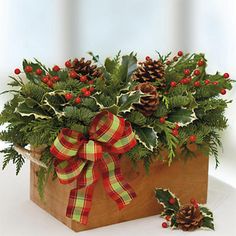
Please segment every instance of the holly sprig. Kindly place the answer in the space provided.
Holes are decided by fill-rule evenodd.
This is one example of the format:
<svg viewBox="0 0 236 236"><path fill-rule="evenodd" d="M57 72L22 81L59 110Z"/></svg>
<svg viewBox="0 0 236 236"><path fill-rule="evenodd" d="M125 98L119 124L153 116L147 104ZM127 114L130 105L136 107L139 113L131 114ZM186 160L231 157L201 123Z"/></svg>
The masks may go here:
<svg viewBox="0 0 236 236"><path fill-rule="evenodd" d="M176 221L176 216L180 209L182 205L179 199L176 195L171 192L170 190L161 188L157 188L155 191L155 196L159 204L163 205L163 210L161 213L161 217L165 218L166 222L163 222L162 225L163 228L167 228L169 226L173 229L178 228L178 224ZM214 230L214 222L213 214L208 208L197 203L196 199L192 199L191 198L190 203L194 205L194 207L199 208L201 213L203 217L201 228L208 228Z"/></svg>

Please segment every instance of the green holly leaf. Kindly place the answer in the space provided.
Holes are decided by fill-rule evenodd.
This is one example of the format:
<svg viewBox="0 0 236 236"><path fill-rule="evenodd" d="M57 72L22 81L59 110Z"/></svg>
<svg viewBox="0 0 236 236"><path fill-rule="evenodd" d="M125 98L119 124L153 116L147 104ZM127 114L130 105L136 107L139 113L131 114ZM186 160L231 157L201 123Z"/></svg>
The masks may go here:
<svg viewBox="0 0 236 236"><path fill-rule="evenodd" d="M132 53L129 55L123 56L122 59L120 70L120 77L122 81L126 83L129 79L132 74L137 68L137 60L136 56Z"/></svg>
<svg viewBox="0 0 236 236"><path fill-rule="evenodd" d="M133 107L131 106L135 103L140 103L141 93L138 91L132 91L127 93L126 93L119 96L118 99L119 112L126 112L130 111Z"/></svg>
<svg viewBox="0 0 236 236"><path fill-rule="evenodd" d="M174 214L175 213L179 210L180 206L180 202L178 198L171 192L167 189L157 188L155 191L155 196L160 204L163 205L164 209L164 211L169 211L170 214L171 212L172 210ZM170 199L174 199L174 203L172 204L168 201L170 201Z"/></svg>
<svg viewBox="0 0 236 236"><path fill-rule="evenodd" d="M213 214L208 208L201 206L200 205L200 209L203 215L209 217L213 218Z"/></svg>
<svg viewBox="0 0 236 236"><path fill-rule="evenodd" d="M27 103L23 102L21 102L16 109L16 113L17 112L22 116L29 116L33 115L37 120L37 118L44 119L51 119L51 117L47 115L43 109L39 106L32 106L32 102L28 107Z"/></svg>
<svg viewBox="0 0 236 236"><path fill-rule="evenodd" d="M133 126L134 130L136 139L148 149L152 151L153 151L153 149L157 147L158 142L158 138L157 134L153 128L151 127L142 127L134 125Z"/></svg>
<svg viewBox="0 0 236 236"><path fill-rule="evenodd" d="M168 117L168 121L170 121L174 123L178 123L181 126L185 126L191 123L195 120L197 119L197 118L194 111L189 109L181 108L182 109L177 109L169 114Z"/></svg>
<svg viewBox="0 0 236 236"><path fill-rule="evenodd" d="M214 227L213 218L209 217L204 217L203 220L202 227L209 228L213 230L216 229Z"/></svg>

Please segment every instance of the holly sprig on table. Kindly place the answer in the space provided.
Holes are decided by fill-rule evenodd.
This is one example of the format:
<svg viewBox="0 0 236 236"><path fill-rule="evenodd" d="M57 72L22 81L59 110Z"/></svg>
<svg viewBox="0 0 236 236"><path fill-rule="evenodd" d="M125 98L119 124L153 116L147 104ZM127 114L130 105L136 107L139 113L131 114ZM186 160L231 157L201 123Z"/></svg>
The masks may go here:
<svg viewBox="0 0 236 236"><path fill-rule="evenodd" d="M166 221L162 223L162 227L166 229L169 225L173 229L181 229L185 231L191 231L195 230L199 228L208 228L214 230L213 213L207 208L201 205L199 205L195 199L191 199L189 204L181 205L180 201L170 190L161 188L157 188L155 191L155 196L158 202L163 206L163 210L161 214L161 217L165 218Z"/></svg>

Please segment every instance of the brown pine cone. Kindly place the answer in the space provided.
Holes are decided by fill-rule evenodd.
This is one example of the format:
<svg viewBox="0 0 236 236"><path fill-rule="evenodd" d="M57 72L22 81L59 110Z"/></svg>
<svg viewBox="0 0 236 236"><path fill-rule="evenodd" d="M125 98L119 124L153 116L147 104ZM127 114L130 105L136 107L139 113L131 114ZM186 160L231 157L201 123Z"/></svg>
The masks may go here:
<svg viewBox="0 0 236 236"><path fill-rule="evenodd" d="M193 204L185 204L187 205L183 205L179 210L176 215L176 223L178 224L178 228L182 229L184 231L191 231L196 230L196 229L201 227L202 225L203 220L203 216L199 208L194 206Z"/></svg>
<svg viewBox="0 0 236 236"><path fill-rule="evenodd" d="M79 76L87 76L87 77L92 79L93 78L97 78L102 76L102 72L96 65L92 65L92 64L91 60L85 60L85 58L81 58L80 60L76 59L74 59L72 63L72 67L76 72Z"/></svg>
<svg viewBox="0 0 236 236"><path fill-rule="evenodd" d="M159 96L157 92L156 87L151 84L152 83L144 82L146 83L141 83L134 87L135 90L139 90L143 93L148 95L141 98L141 104L136 104L134 105L135 109L139 111L146 116L150 116L157 110L159 102Z"/></svg>
<svg viewBox="0 0 236 236"><path fill-rule="evenodd" d="M133 80L135 80L142 83L143 82L156 82L156 81L160 82L160 85L164 85L165 83L164 74L165 76L165 69L164 65L161 60L153 60L150 58L149 58L145 60L147 61L141 62L140 62L138 67L136 71L133 76Z"/></svg>

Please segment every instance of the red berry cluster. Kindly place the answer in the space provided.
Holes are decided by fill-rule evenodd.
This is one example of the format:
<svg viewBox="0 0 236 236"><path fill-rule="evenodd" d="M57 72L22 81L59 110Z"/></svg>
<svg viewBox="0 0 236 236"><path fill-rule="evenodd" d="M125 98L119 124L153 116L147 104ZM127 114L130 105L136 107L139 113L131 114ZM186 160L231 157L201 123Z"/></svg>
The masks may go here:
<svg viewBox="0 0 236 236"><path fill-rule="evenodd" d="M89 97L91 94L91 93L95 91L94 87L85 87L81 89L81 92L82 94L76 96L74 100L75 105L76 104L80 104L81 102L81 96L85 97ZM74 97L72 93L66 93L64 96L67 101L71 101Z"/></svg>
<svg viewBox="0 0 236 236"><path fill-rule="evenodd" d="M52 76L48 74L48 75L42 77L41 80L41 81L47 85L48 87L52 88L55 83L61 80L60 79L58 76Z"/></svg>
<svg viewBox="0 0 236 236"><path fill-rule="evenodd" d="M172 130L172 135L176 137L178 137L179 133L179 128L181 127L177 124L175 124L175 126Z"/></svg>

